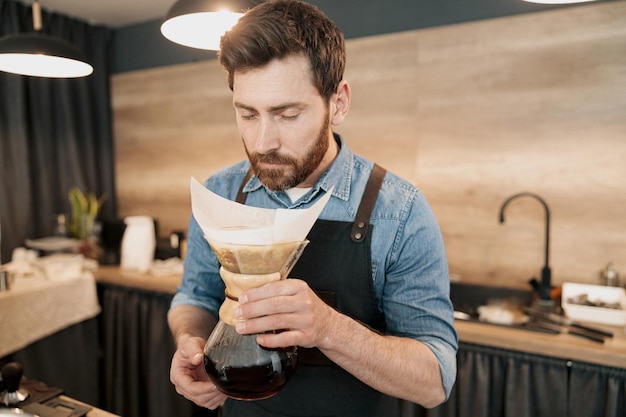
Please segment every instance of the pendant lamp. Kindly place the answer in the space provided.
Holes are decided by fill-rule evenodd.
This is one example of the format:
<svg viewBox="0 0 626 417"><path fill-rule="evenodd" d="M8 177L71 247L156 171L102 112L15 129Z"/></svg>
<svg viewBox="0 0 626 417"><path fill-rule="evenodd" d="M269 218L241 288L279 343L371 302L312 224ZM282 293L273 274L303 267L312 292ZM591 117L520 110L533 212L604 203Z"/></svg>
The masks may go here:
<svg viewBox="0 0 626 417"><path fill-rule="evenodd" d="M171 41L189 47L208 50L218 50L221 37L226 31L230 30L242 15L245 9L249 6L247 2L243 0L178 0L170 9L164 22L161 26L161 31L164 36Z"/></svg>
<svg viewBox="0 0 626 417"><path fill-rule="evenodd" d="M0 70L11 73L30 76L56 78L73 78L87 76L93 72L93 68L87 61L83 53L73 45L58 38L41 33L41 10L39 2L35 0L32 5L34 32L12 34L0 38Z"/></svg>
<svg viewBox="0 0 626 417"><path fill-rule="evenodd" d="M524 1L533 3L546 4L561 4L580 3L593 1L595 0L524 0Z"/></svg>

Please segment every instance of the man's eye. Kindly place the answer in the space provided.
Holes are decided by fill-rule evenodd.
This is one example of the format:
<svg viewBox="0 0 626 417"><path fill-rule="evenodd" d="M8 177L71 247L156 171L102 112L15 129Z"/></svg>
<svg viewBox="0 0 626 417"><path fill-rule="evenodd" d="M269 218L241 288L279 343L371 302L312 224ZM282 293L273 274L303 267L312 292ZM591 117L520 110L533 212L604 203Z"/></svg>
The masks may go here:
<svg viewBox="0 0 626 417"><path fill-rule="evenodd" d="M299 114L291 115L287 115L283 114L282 116L281 114L281 118L285 120L294 120L298 118L299 116Z"/></svg>
<svg viewBox="0 0 626 417"><path fill-rule="evenodd" d="M241 118L244 120L251 120L255 118L257 116L254 114L241 114Z"/></svg>

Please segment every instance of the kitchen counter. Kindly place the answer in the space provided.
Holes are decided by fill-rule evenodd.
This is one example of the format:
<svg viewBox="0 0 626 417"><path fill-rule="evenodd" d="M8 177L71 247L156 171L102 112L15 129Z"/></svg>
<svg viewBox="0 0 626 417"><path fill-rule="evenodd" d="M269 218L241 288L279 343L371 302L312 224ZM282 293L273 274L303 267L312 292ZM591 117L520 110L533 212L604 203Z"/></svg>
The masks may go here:
<svg viewBox="0 0 626 417"><path fill-rule="evenodd" d="M543 333L525 330L510 328L477 322L455 320L455 327L458 333L459 340L464 342L517 351L595 364L609 367L626 368L626 331L625 327L605 326L594 324L593 326L614 332L614 338L607 338L603 344L572 335Z"/></svg>
<svg viewBox="0 0 626 417"><path fill-rule="evenodd" d="M90 411L86 413L86 417L119 417L119 416L98 408L96 408L90 405L64 395L61 395L60 398L86 407L91 407Z"/></svg>
<svg viewBox="0 0 626 417"><path fill-rule="evenodd" d="M94 278L90 273L85 273L80 276L60 279L49 279L42 277L21 278L15 281L11 290L0 292L0 327L3 331L0 335L0 358L18 351L38 341L77 324L97 316L100 311Z"/></svg>
<svg viewBox="0 0 626 417"><path fill-rule="evenodd" d="M102 282L110 284L132 287L159 292L165 292L174 294L182 279L181 275L169 275L157 276L146 273L122 269L118 266L99 266L95 273L96 282Z"/></svg>
<svg viewBox="0 0 626 417"><path fill-rule="evenodd" d="M615 336L611 339L607 338L604 344L595 342L579 337L567 334L553 334L534 332L475 322L456 320L455 325L459 336L459 340L463 342L535 354L590 363L609 367L626 368L626 329L622 327L605 326L593 325L612 331ZM174 293L181 280L180 275L154 276L148 274L123 270L116 266L100 266L95 274L96 281L139 288L156 291Z"/></svg>

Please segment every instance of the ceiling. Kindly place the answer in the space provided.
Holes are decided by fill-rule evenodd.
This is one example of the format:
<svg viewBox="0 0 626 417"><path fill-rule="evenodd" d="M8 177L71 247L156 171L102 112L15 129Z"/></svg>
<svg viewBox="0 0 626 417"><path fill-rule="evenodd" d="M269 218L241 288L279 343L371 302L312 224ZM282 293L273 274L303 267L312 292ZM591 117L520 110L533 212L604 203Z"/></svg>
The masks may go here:
<svg viewBox="0 0 626 417"><path fill-rule="evenodd" d="M174 4L175 0L38 0L43 10L54 12L83 20L95 25L101 25L109 27L116 28L139 23L161 19L166 15L170 7ZM18 0L25 4L30 5L34 1L30 0Z"/></svg>
<svg viewBox="0 0 626 417"><path fill-rule="evenodd" d="M176 0L39 0L41 7L48 12L54 12L82 20L94 25L101 25L116 29L126 26L163 19ZM27 5L33 4L33 0L15 0Z"/></svg>

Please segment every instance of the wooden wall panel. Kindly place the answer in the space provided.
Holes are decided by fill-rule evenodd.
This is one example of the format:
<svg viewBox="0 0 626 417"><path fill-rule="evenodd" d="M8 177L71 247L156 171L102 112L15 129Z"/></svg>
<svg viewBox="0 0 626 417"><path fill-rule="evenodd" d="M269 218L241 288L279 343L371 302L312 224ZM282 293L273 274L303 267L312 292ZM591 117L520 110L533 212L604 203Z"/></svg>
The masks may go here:
<svg viewBox="0 0 626 417"><path fill-rule="evenodd" d="M158 218L161 234L166 235L172 230L185 229L191 212L189 194L189 182L192 175L201 181L221 166L235 162L241 158L241 147L235 124L230 91L225 84L225 75L214 60L180 66L152 69L114 76L112 98L116 155L116 176L120 216L146 214Z"/></svg>
<svg viewBox="0 0 626 417"><path fill-rule="evenodd" d="M442 225L449 255L451 271L469 280L525 283L529 277L538 275L543 261L544 220L542 206L534 200L519 200L508 207L506 224L500 225L497 220L499 205L511 194L521 191L536 192L549 203L552 214L551 264L555 281L578 280L595 281L599 269L610 260L626 267L626 193L626 165L621 161L626 153L626 95L618 93L626 89L626 3L621 2L608 7L578 8L564 12L540 14L420 31L420 109L420 151L418 179L421 187L429 198Z"/></svg>
<svg viewBox="0 0 626 417"><path fill-rule="evenodd" d="M538 275L543 262L544 216L541 204L530 199L519 199L507 208L505 225L498 224L499 206L510 195L524 190L540 194L549 204L552 216L551 264L555 281L595 281L599 270L610 260L626 275L626 76L626 0L484 21L350 40L346 76L352 87L353 99L349 117L336 130L346 138L351 148L418 185L430 202L442 227L452 273L463 280L524 287L530 277ZM191 175L202 180L216 170L245 156L235 126L226 77L215 60L113 76L113 102L120 215L149 214L159 219L162 233L185 228L190 214L188 186Z"/></svg>

